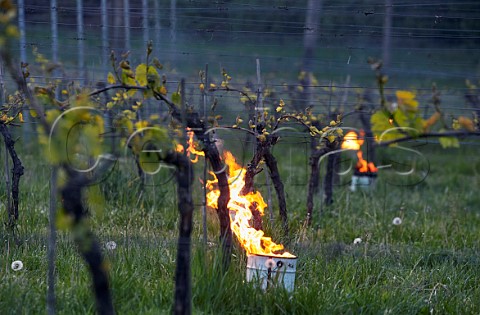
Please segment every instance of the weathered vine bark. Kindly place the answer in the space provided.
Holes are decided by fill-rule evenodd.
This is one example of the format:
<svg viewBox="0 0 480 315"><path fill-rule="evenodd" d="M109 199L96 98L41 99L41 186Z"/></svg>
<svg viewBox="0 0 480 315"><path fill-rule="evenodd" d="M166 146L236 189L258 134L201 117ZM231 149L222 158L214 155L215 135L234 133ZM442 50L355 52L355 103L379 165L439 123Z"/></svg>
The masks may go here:
<svg viewBox="0 0 480 315"><path fill-rule="evenodd" d="M62 167L67 172L67 180L61 191L63 208L67 215L73 217L72 230L74 240L82 257L88 265L92 278L97 310L99 314L106 315L115 314L114 310L109 285L108 276L106 270L99 243L91 230L87 226L85 221L86 215L86 211L83 205L83 191L86 186L90 184L92 179L80 173L73 171L67 164Z"/></svg>
<svg viewBox="0 0 480 315"><path fill-rule="evenodd" d="M264 152L266 149L262 142L256 141L256 148L255 153L247 168L244 179L244 185L241 191L241 195L245 195L251 192L254 192L254 176L259 173L263 170L257 168L264 156ZM250 210L252 214L252 227L257 230L263 230L262 216L259 210L255 207L251 207Z"/></svg>
<svg viewBox="0 0 480 315"><path fill-rule="evenodd" d="M281 218L283 227L284 235L288 236L289 232L288 221L286 200L285 195L284 186L279 173L277 162L275 158L269 149L265 151L264 156L265 161L269 170L270 176L274 185L276 192L279 204L279 214Z"/></svg>
<svg viewBox="0 0 480 315"><path fill-rule="evenodd" d="M205 138L203 140L204 148L203 150L212 167L214 173L218 180L218 186L220 191L220 195L217 201L217 210L220 226L220 240L224 254L223 259L223 265L225 268L229 266L232 247L232 233L230 225L230 219L228 206L227 206L230 199L230 191L228 183L228 178L226 170L215 144L211 141L209 137L204 135Z"/></svg>
<svg viewBox="0 0 480 315"><path fill-rule="evenodd" d="M312 158L316 158L315 157L316 154L317 156L319 149L316 148L320 145L319 139L315 137L311 137L310 146L311 153L310 156L310 164L311 168L313 164ZM309 183L309 185L312 185L312 192L317 193L319 188L319 184L320 182L318 174L316 177L310 176ZM316 123L315 122L314 126L321 130L320 124ZM317 157L317 161L318 163L318 159L321 157ZM318 170L318 166L317 164L317 168Z"/></svg>
<svg viewBox="0 0 480 315"><path fill-rule="evenodd" d="M289 231L288 226L288 221L286 201L284 187L279 173L276 159L271 152L271 148L278 140L278 136L268 136L265 141L257 141L255 154L248 165L245 177L245 184L240 193L244 195L254 191L254 177L262 171L258 167L259 163L263 160L265 161L269 170L269 174L275 188L279 204L279 214L282 220L284 235L287 236ZM256 230L263 229L262 219L260 213L257 209L251 209L253 218L252 225Z"/></svg>
<svg viewBox="0 0 480 315"><path fill-rule="evenodd" d="M137 168L137 173L140 179L140 183L139 188L140 191L143 190L145 184L146 178L145 172L144 172L138 157L137 155L134 155L134 158L135 164Z"/></svg>
<svg viewBox="0 0 480 315"><path fill-rule="evenodd" d="M328 147L324 147L320 149L314 149L311 153L309 162L311 171L309 180L307 198L307 212L306 221L307 225L311 225L313 215L314 199L315 194L318 192L318 186L320 175L319 161L321 157L332 150Z"/></svg>
<svg viewBox="0 0 480 315"><path fill-rule="evenodd" d="M338 158L338 153L334 153L334 154L329 155L327 159L327 163L326 172L324 180L324 204L328 206L332 204L333 202L333 193L334 175L336 162Z"/></svg>
<svg viewBox="0 0 480 315"><path fill-rule="evenodd" d="M193 214L194 208L193 204L191 187L193 180L193 169L188 157L184 155L176 153L168 153L164 161L176 167L177 190L178 202L178 208L180 215L178 244L177 249L177 260L175 276L175 293L173 310L174 314L191 314L191 270L190 266L191 256L191 235L193 223Z"/></svg>
<svg viewBox="0 0 480 315"><path fill-rule="evenodd" d="M18 206L19 208L19 186L20 178L24 173L24 168L15 150L15 142L12 137L7 125L0 124L0 132L3 136L6 147L11 158L13 163L12 172L12 179L11 192L6 192L11 194L12 200L12 204L8 204L8 225L12 228L19 217Z"/></svg>
<svg viewBox="0 0 480 315"><path fill-rule="evenodd" d="M170 108L172 117L180 122L184 122L186 126L192 130L197 138L203 145L203 151L213 170L218 180L218 186L220 191L220 195L217 202L217 214L219 219L220 229L220 237L219 237L223 252L223 265L226 269L230 264L232 245L232 233L230 225L230 219L228 205L230 198L230 191L228 183L228 171L221 159L220 154L215 143L211 138L210 133L203 119L200 119L199 113L191 111L185 114L185 118L182 114L172 102L156 92L155 96L160 100L164 101Z"/></svg>
<svg viewBox="0 0 480 315"><path fill-rule="evenodd" d="M333 186L335 182L340 180L335 178L338 171L338 164L337 162L339 154L335 153L328 156L327 161L326 172L325 174L323 187L324 189L324 204L328 206L333 203ZM339 146L339 142L335 141L327 144L331 151L336 150ZM330 117L332 120L336 120L339 113L337 112L329 112Z"/></svg>

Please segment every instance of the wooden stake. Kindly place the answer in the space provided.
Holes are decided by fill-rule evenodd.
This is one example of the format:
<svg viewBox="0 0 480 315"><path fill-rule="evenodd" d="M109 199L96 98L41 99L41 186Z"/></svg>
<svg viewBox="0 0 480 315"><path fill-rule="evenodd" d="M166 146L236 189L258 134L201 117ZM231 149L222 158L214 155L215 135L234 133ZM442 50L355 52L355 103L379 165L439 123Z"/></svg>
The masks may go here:
<svg viewBox="0 0 480 315"><path fill-rule="evenodd" d="M6 204L5 209L7 209L8 217L8 226L14 226L15 218L12 213L11 196L11 185L10 180L9 161L8 148L7 141L4 141L5 145L5 165L4 163L5 171L6 197ZM4 78L3 62L0 66L0 102L5 105L6 97L6 93L5 86L3 78ZM9 128L6 125L5 128Z"/></svg>
<svg viewBox="0 0 480 315"><path fill-rule="evenodd" d="M26 51L26 37L25 14L25 5L24 0L18 0L18 24L20 36L19 35L20 62L27 62ZM23 117L24 117L25 125L22 127L23 141L24 144L30 144L30 131L32 130L29 124L30 120L28 108L25 106L22 111Z"/></svg>
<svg viewBox="0 0 480 315"><path fill-rule="evenodd" d="M5 165L4 163L5 169L5 173L6 193L6 208L8 213L9 219L8 217L9 225L14 223L12 222L16 222L12 212L11 206L11 186L10 179L9 162L8 147L6 141L5 143Z"/></svg>
<svg viewBox="0 0 480 315"><path fill-rule="evenodd" d="M205 157L204 161L203 178L203 190L204 194L203 198L202 217L203 237L204 245L206 245L208 240L207 229L207 184L206 186L207 180L207 171L208 167L207 160ZM203 101L203 119L206 120L207 118L207 100L208 78L208 63L205 66L205 86L202 93Z"/></svg>
<svg viewBox="0 0 480 315"><path fill-rule="evenodd" d="M123 2L124 4L123 8L124 26L125 46L124 45L125 51L126 52L127 52L131 50L130 41L130 11L129 0L125 0Z"/></svg>
<svg viewBox="0 0 480 315"><path fill-rule="evenodd" d="M148 0L142 0L142 16L143 38L144 42L143 45L147 45L147 44L150 39L149 32L148 5Z"/></svg>
<svg viewBox="0 0 480 315"><path fill-rule="evenodd" d="M86 73L85 68L84 43L85 37L84 39L84 34L83 11L83 0L77 0L77 36L78 54L79 82L84 85L86 82L85 77Z"/></svg>
<svg viewBox="0 0 480 315"><path fill-rule="evenodd" d="M107 4L107 0L101 0L101 15L102 45L102 65L105 77L107 73L109 65L108 52L108 23Z"/></svg>
<svg viewBox="0 0 480 315"><path fill-rule="evenodd" d="M161 30L160 16L161 12L159 8L159 1L154 1L154 11L155 31L155 40L154 44L155 54L160 60L160 56L159 54L160 50Z"/></svg>
<svg viewBox="0 0 480 315"><path fill-rule="evenodd" d="M57 2L56 0L52 0L50 1L51 5L50 12L51 13L50 18L51 16L51 36L52 40L51 45L52 63L57 65L58 61L58 34L57 11ZM60 95L58 87L56 90L55 88L55 98L58 99ZM53 75L54 79L57 79L58 71L54 70Z"/></svg>
<svg viewBox="0 0 480 315"><path fill-rule="evenodd" d="M48 266L47 277L47 315L53 315L56 313L55 310L56 301L55 294L55 267L56 245L56 234L57 234L55 222L56 218L57 194L57 179L58 169L55 165L51 170L50 185L50 189L49 220L49 232L48 236L47 259Z"/></svg>

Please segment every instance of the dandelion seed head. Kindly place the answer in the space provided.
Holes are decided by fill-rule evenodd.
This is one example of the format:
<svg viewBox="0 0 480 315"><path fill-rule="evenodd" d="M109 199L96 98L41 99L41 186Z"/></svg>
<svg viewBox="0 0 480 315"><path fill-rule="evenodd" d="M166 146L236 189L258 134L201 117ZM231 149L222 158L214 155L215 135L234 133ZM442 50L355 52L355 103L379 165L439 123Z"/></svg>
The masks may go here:
<svg viewBox="0 0 480 315"><path fill-rule="evenodd" d="M12 270L17 271L21 270L22 268L23 270L23 262L19 260L15 260L17 261L12 262L11 266Z"/></svg>
<svg viewBox="0 0 480 315"><path fill-rule="evenodd" d="M397 225L397 226L402 224L402 219L399 217L395 217L392 222L394 224L392 225Z"/></svg>
<svg viewBox="0 0 480 315"><path fill-rule="evenodd" d="M360 244L362 241L362 239L360 238L355 238L353 242L353 244Z"/></svg>
<svg viewBox="0 0 480 315"><path fill-rule="evenodd" d="M105 245L105 246L108 250L112 250L116 249L117 245L114 241L108 241Z"/></svg>

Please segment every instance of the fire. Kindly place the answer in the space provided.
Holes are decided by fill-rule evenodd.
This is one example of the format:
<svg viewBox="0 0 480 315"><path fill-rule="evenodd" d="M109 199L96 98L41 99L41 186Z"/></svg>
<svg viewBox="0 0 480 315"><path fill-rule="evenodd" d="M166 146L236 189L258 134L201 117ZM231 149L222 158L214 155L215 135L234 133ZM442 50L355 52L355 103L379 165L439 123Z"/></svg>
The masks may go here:
<svg viewBox="0 0 480 315"><path fill-rule="evenodd" d="M264 231L255 229L249 224L252 217L251 207L256 207L262 216L267 205L259 191L253 192L246 195L241 195L241 191L244 185L244 178L246 170L236 163L235 158L231 152L224 150L224 161L228 167L228 179L230 191L230 199L228 206L230 213L230 223L232 231L248 254L282 257L297 257L288 252L278 253L284 250L283 244L277 244L269 237L265 236ZM216 179L207 181L207 187L210 191L207 195L207 205L213 208L217 208L217 202L221 192L216 187L218 180Z"/></svg>
<svg viewBox="0 0 480 315"><path fill-rule="evenodd" d="M344 136L343 142L341 146L342 149L360 150L360 148L363 144L364 143L364 139L362 138L358 138L357 132L351 131Z"/></svg>
<svg viewBox="0 0 480 315"><path fill-rule="evenodd" d="M357 155L358 161L356 167L357 171L361 173L373 172L377 172L378 168L374 164L373 162L368 162L363 159L363 154L360 149L364 142L364 133L362 129L360 132L360 138L355 131L350 131L344 136L344 140L341 147L343 149L349 149L357 151Z"/></svg>
<svg viewBox="0 0 480 315"><path fill-rule="evenodd" d="M187 127L187 136L189 137L187 141L188 146L187 149L187 156L195 155L194 156L196 157L190 161L193 163L197 163L198 162L198 158L199 156L203 156L205 155L203 151L200 151L195 148L195 144L193 139L194 135L194 133L191 129ZM184 152L184 146L180 144L177 144L176 149L177 152L182 153Z"/></svg>
<svg viewBox="0 0 480 315"><path fill-rule="evenodd" d="M176 151L180 153L183 153L184 152L184 148L182 144L177 144L176 147Z"/></svg>
<svg viewBox="0 0 480 315"><path fill-rule="evenodd" d="M358 161L356 166L357 170L361 173L372 172L376 172L379 170L378 169L374 164L373 162L367 162L367 161L363 159L363 154L361 150L357 151L357 155Z"/></svg>

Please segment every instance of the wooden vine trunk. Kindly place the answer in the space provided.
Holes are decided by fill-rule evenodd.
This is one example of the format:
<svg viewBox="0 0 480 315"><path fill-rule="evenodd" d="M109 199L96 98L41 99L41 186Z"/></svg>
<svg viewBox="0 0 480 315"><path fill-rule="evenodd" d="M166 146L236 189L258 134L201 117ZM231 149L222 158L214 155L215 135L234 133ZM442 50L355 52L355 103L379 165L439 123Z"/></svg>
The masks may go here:
<svg viewBox="0 0 480 315"><path fill-rule="evenodd" d="M261 142L257 140L256 151L251 161L248 165L245 177L245 184L240 193L244 195L254 191L254 177L262 170L257 168L262 160L264 160L269 170L269 175L272 180L277 195L279 206L279 212L282 222L284 235L288 236L289 231L288 224L287 208L285 195L284 186L279 173L277 161L271 152L271 148L276 142L278 138L274 136L269 136L266 141ZM253 227L258 230L263 229L262 219L260 213L257 209L249 209L252 211L253 219Z"/></svg>
<svg viewBox="0 0 480 315"><path fill-rule="evenodd" d="M217 202L217 212L220 224L220 241L222 245L224 255L223 258L223 264L225 268L229 266L232 247L232 233L230 225L230 219L228 205L230 198L230 191L228 181L228 176L215 143L211 142L209 138L207 139L203 139L205 156L209 161L218 180L218 186L220 191L220 195Z"/></svg>
<svg viewBox="0 0 480 315"><path fill-rule="evenodd" d="M203 146L203 150L205 157L209 162L216 177L217 177L220 194L217 204L217 214L219 219L220 229L220 234L219 238L223 251L223 265L225 269L229 266L232 247L232 233L230 225L230 219L228 205L230 198L230 191L228 183L228 173L221 159L220 154L214 141L211 140L210 134L204 120L200 119L199 114L195 112L181 113L174 104L160 95L156 95L169 105L172 115L177 121L182 122L193 131L198 140L202 142Z"/></svg>
<svg viewBox="0 0 480 315"><path fill-rule="evenodd" d="M63 208L67 215L73 217L72 233L74 236L74 240L82 257L85 261L90 271L92 278L97 310L99 314L106 315L114 314L114 311L111 294L109 287L109 282L100 246L92 231L88 228L85 221L86 216L86 212L82 201L84 188L91 183L91 180L84 175L76 172L65 165L63 167L67 174L67 180L60 192L62 197L62 202Z"/></svg>
<svg viewBox="0 0 480 315"><path fill-rule="evenodd" d="M191 186L193 181L193 169L189 160L185 155L176 153L169 153L165 159L166 163L174 165L176 169L178 208L180 216L178 244L177 249L177 260L175 276L175 291L173 311L177 315L191 314L191 235L193 223L193 213L194 209Z"/></svg>
<svg viewBox="0 0 480 315"><path fill-rule="evenodd" d="M311 169L308 187L307 200L307 210L306 221L307 225L311 225L313 216L314 201L314 197L318 190L318 184L320 175L320 171L319 160L325 155L334 149L328 146L319 149L313 148L311 152L309 164Z"/></svg>
<svg viewBox="0 0 480 315"><path fill-rule="evenodd" d="M279 214L281 218L283 227L284 235L288 236L289 232L286 200L284 186L282 181L280 175L278 168L277 161L269 149L265 152L264 156L266 164L269 169L270 176L272 180L277 195L279 206Z"/></svg>
<svg viewBox="0 0 480 315"><path fill-rule="evenodd" d="M13 163L12 171L12 180L11 191L6 193L11 195L12 199L12 203L8 205L8 226L13 227L18 219L19 217L19 186L20 178L24 173L24 168L15 150L15 142L12 137L7 125L0 124L0 132L3 136L6 147L11 158Z"/></svg>
<svg viewBox="0 0 480 315"><path fill-rule="evenodd" d="M333 204L333 191L334 179L335 167L338 156L338 153L335 153L328 156L327 161L326 173L324 179L324 204L328 206L329 205Z"/></svg>

